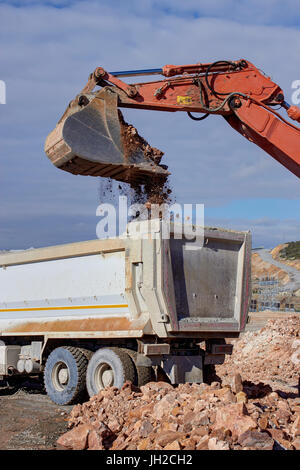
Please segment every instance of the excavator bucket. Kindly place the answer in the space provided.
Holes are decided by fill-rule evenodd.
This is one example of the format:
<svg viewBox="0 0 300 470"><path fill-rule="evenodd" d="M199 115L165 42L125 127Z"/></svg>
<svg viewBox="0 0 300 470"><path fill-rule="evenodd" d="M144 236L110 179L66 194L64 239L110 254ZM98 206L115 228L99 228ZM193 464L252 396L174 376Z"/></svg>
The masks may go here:
<svg viewBox="0 0 300 470"><path fill-rule="evenodd" d="M166 179L169 174L165 167L159 164L163 153L152 147L139 135L134 127L125 123L122 115L118 108L118 95L106 87L95 93L80 95L80 99L75 100L71 103L53 131L48 135L45 145L45 152L54 165L61 169L74 174L108 177L116 180L133 184L144 184L155 176L159 179Z"/></svg>

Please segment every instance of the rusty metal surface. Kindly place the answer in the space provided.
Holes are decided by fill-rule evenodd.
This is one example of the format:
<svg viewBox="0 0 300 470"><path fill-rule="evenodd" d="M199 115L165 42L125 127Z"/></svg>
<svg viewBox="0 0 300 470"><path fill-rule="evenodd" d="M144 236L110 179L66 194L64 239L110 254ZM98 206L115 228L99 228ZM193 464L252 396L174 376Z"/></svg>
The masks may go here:
<svg viewBox="0 0 300 470"><path fill-rule="evenodd" d="M132 329L132 322L128 319L123 317L101 318L92 318L88 317L84 319L60 320L47 321L25 322L6 330L9 332L41 332L45 333L49 332L78 331L104 331L127 330Z"/></svg>
<svg viewBox="0 0 300 470"><path fill-rule="evenodd" d="M92 318L88 317L83 319L61 320L57 319L46 321L30 321L17 324L10 328L2 330L2 336L10 336L14 334L19 334L24 335L28 334L37 335L44 335L54 337L62 337L74 337L73 333L79 337L92 337L96 338L107 337L139 337L143 335L143 329L147 327L147 320L132 320L124 317ZM148 332L150 331L148 326Z"/></svg>

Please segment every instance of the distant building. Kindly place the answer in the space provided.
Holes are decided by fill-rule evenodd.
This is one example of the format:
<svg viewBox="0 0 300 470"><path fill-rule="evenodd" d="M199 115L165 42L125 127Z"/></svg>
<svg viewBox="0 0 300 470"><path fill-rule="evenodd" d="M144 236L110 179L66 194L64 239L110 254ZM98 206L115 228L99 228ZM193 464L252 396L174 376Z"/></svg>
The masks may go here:
<svg viewBox="0 0 300 470"><path fill-rule="evenodd" d="M292 291L288 291L284 286L280 285L279 281L274 277L269 277L267 276L252 280L252 294L250 308L251 312L267 310L277 311L300 312L300 297L294 295Z"/></svg>

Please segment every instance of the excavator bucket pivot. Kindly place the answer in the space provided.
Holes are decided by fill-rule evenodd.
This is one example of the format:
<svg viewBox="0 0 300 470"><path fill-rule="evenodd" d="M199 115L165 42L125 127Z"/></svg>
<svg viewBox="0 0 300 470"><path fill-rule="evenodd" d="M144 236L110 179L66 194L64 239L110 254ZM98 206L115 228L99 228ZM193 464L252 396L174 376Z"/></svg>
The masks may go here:
<svg viewBox="0 0 300 470"><path fill-rule="evenodd" d="M158 165L163 153L157 149L153 148L139 135L134 127L126 124L118 108L118 94L106 87L95 93L80 95L80 100L74 100L66 111L54 130L48 135L45 145L45 152L54 165L61 169L74 174L108 177L123 182L134 184L143 184L155 177L159 179L166 179L169 174L165 166ZM77 101L87 103L89 104L81 105Z"/></svg>

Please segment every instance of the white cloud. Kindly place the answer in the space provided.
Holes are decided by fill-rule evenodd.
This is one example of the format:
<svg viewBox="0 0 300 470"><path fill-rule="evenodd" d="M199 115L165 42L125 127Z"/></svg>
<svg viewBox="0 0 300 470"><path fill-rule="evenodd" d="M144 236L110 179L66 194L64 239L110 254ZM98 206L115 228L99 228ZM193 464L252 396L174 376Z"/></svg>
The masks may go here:
<svg viewBox="0 0 300 470"><path fill-rule="evenodd" d="M265 217L265 218L254 220L250 220L246 218L229 219L221 218L216 219L210 218L205 218L205 225L229 228L236 230L246 231L250 230L252 234L252 247L263 246L266 248L272 248L282 243L299 240L300 226L300 221L297 219L285 219L284 221L279 219Z"/></svg>
<svg viewBox="0 0 300 470"><path fill-rule="evenodd" d="M282 26L295 23L297 19L296 2L290 1L286 3L270 0L264 6L257 0L250 2L225 1L199 2L195 0L184 2L149 1L129 2L64 2L71 7L60 9L52 8L43 2L22 2L19 8L4 4L0 4L1 77L7 84L7 104L0 107L0 195L2 206L0 213L13 214L16 218L26 211L29 216L58 213L73 214L78 210L83 214L93 214L98 202L97 189L98 181L92 178L76 177L60 171L51 166L43 152L44 139L55 124L69 102L85 83L90 72L99 64L110 70L157 67L170 63L179 64L245 57L271 75L286 91L286 99L290 100L292 80L299 79L300 34L298 28ZM268 155L236 133L221 117L212 116L200 124L192 121L183 113L163 113L128 110L124 114L151 143L165 151L165 160L172 172L172 182L177 200L184 202L203 202L208 206L248 197L300 199L299 180ZM194 12L208 17L193 18ZM171 11L163 13L168 7Z"/></svg>

